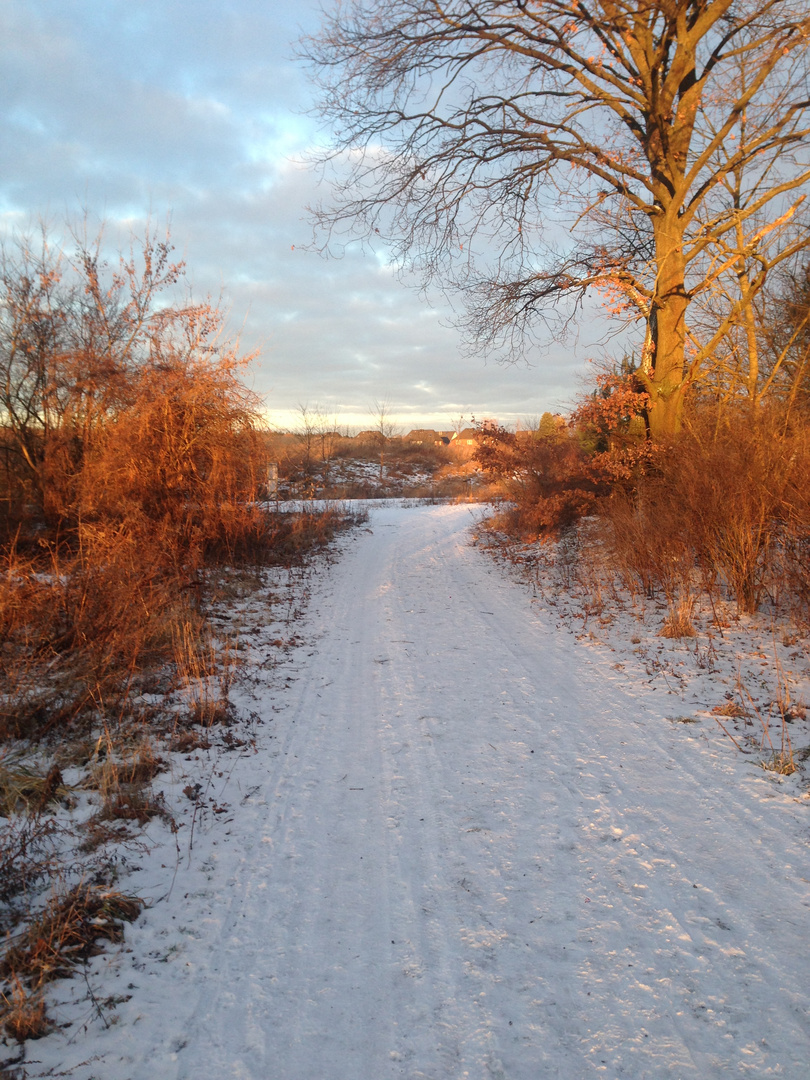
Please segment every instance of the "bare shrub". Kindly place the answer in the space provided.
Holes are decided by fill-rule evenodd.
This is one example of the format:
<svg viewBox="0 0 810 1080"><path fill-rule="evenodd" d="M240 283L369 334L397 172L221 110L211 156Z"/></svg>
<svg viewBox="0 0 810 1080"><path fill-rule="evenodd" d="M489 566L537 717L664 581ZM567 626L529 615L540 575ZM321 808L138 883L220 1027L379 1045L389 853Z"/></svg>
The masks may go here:
<svg viewBox="0 0 810 1080"><path fill-rule="evenodd" d="M523 536L555 538L591 511L604 487L588 468L588 458L576 440L565 434L524 439L501 427L485 426L481 430L474 458L490 478L497 479L503 494L513 506L500 512L499 519L507 530Z"/></svg>
<svg viewBox="0 0 810 1080"><path fill-rule="evenodd" d="M50 874L56 861L56 850L55 839L59 831L56 821L51 817L47 818L37 814L25 814L8 818L0 832L0 903L7 904L15 897L29 888L36 882ZM6 929L3 922L0 918L0 928Z"/></svg>
<svg viewBox="0 0 810 1080"><path fill-rule="evenodd" d="M716 415L696 414L688 431L657 455L651 467L637 475L633 488L600 503L600 510L618 569L629 579L635 577L648 593L658 587L672 604L678 597L687 601L698 582L707 595L730 594L742 614L756 611L766 596L775 602L780 592L802 602L808 593L804 558L810 536L810 516L802 477L810 474L810 455L804 430L786 430L778 415L727 410L718 424Z"/></svg>
<svg viewBox="0 0 810 1080"><path fill-rule="evenodd" d="M785 502L779 553L781 577L787 602L791 605L793 616L806 624L810 621L810 487L806 479L810 472L810 448L806 431L797 436L794 441L796 445L785 495Z"/></svg>
<svg viewBox="0 0 810 1080"><path fill-rule="evenodd" d="M706 418L698 417L692 428L667 457L663 465L664 481L672 486L674 496L681 504L688 533L706 581L720 580L735 599L739 610L745 613L756 611L769 588L774 584L778 550L786 504L785 500L797 447L794 439L779 432L771 417L729 414L721 426L709 428Z"/></svg>
<svg viewBox="0 0 810 1080"><path fill-rule="evenodd" d="M206 358L169 357L138 372L130 389L131 399L118 415L115 426L104 427L86 455L77 497L84 530L105 533L118 530L162 553L165 567L186 572L211 560L237 561L255 550L263 535L263 516L255 504L258 484L258 446L252 397L235 378L240 365L234 356L220 356L215 364Z"/></svg>
<svg viewBox="0 0 810 1080"><path fill-rule="evenodd" d="M684 535L682 515L663 482L656 478L646 478L638 483L637 491L629 495L625 490L615 491L612 497L601 502L599 512L602 527L600 534L611 557L612 568L618 573L624 585L633 593L640 586L646 596L651 596L659 589L672 606L681 598L687 599L692 591L695 575L695 556L688 535Z"/></svg>
<svg viewBox="0 0 810 1080"><path fill-rule="evenodd" d="M266 515L256 500L265 455L258 438L257 401L239 379L248 360L223 334L223 314L210 304L176 297L184 266L171 260L171 243L148 234L140 247L108 266L102 256L102 239L79 243L72 258L54 252L44 236L38 248L26 240L0 257L0 406L4 413L0 490L0 542L4 541L0 601L0 740L60 730L88 718L124 716L147 671L171 661L175 627L194 622L211 564L261 561L273 540Z"/></svg>

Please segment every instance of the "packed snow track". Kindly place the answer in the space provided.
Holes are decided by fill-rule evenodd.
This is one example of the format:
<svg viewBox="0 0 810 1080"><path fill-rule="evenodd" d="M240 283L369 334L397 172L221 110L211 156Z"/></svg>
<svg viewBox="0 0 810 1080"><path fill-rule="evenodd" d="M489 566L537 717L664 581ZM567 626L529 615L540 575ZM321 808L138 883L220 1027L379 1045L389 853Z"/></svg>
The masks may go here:
<svg viewBox="0 0 810 1080"><path fill-rule="evenodd" d="M380 507L345 545L340 560L315 579L286 686L267 691L257 706L271 734L224 779L222 798L237 807L228 825L213 824L205 845L183 862L172 897L143 916L146 927L161 907L173 910L165 960L132 977L141 1018L104 1035L97 1075L108 1080L546 1080L768 1077L804 1080L810 1075L807 1005L808 876L802 807L732 753L723 738L666 721L679 703L636 672L616 669L609 649L577 640L469 542L475 507Z"/></svg>

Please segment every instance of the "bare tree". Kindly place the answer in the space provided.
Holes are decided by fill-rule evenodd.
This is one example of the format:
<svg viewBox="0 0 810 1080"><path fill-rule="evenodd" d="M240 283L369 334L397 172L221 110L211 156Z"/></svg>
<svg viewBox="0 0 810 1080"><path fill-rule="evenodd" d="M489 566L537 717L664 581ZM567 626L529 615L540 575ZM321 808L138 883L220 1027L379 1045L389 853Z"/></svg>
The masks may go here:
<svg viewBox="0 0 810 1080"><path fill-rule="evenodd" d="M810 261L796 266L783 269L774 287L761 299L759 317L765 328L763 354L763 365L766 381L774 385L778 394L785 403L785 422L795 409L806 418L810 415Z"/></svg>
<svg viewBox="0 0 810 1080"><path fill-rule="evenodd" d="M297 411L298 421L295 430L296 437L301 446L302 460L301 464L303 475L309 479L313 470L313 460L317 434L317 420L316 411L311 408L308 403L299 403Z"/></svg>
<svg viewBox="0 0 810 1080"><path fill-rule="evenodd" d="M369 411L373 419L374 429L378 437L380 458L380 464L379 477L382 482L384 475L385 455L390 440L398 434L399 430L398 426L392 417L390 400L386 398L380 399L375 398L370 406Z"/></svg>
<svg viewBox="0 0 810 1080"><path fill-rule="evenodd" d="M307 479L311 479L316 469L316 456L319 463L323 485L328 486L337 441L339 437L337 414L331 414L320 404L299 403L297 412L299 420L295 433L302 449L302 472Z"/></svg>
<svg viewBox="0 0 810 1080"><path fill-rule="evenodd" d="M472 420L468 422L463 412L452 417L449 422L449 430L454 432L457 437L466 427L471 426Z"/></svg>
<svg viewBox="0 0 810 1080"><path fill-rule="evenodd" d="M685 393L701 377L723 335L749 317L759 278L738 273L751 271L763 240L791 223L810 179L808 71L810 16L805 0L417 0L344 0L304 47L323 89L320 111L332 128L332 148L323 158L338 168L334 201L316 209L316 220L334 244L345 231L387 243L402 267L464 292L473 345L519 351L591 290L607 296L614 315L642 326L637 374L649 395L649 427L654 436L670 435L680 427ZM689 308L730 269L737 268L737 292L712 334L696 342L690 335ZM808 243L807 231L800 230L779 249Z"/></svg>

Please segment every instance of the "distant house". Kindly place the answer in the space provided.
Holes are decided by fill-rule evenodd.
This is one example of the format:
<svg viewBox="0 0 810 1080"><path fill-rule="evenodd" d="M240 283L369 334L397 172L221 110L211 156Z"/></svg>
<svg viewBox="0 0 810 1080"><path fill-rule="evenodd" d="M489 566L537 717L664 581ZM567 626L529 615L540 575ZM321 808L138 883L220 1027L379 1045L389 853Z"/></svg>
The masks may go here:
<svg viewBox="0 0 810 1080"><path fill-rule="evenodd" d="M478 437L478 431L474 428L466 428L461 431L453 435L452 442L454 446L466 446L473 447L477 445Z"/></svg>
<svg viewBox="0 0 810 1080"><path fill-rule="evenodd" d="M414 429L404 436L403 441L416 445L448 445L450 441L448 433L442 432L438 432L433 429Z"/></svg>
<svg viewBox="0 0 810 1080"><path fill-rule="evenodd" d="M458 461L469 461L475 452L479 442L479 432L477 428L469 427L453 433L449 446L449 450L453 457Z"/></svg>

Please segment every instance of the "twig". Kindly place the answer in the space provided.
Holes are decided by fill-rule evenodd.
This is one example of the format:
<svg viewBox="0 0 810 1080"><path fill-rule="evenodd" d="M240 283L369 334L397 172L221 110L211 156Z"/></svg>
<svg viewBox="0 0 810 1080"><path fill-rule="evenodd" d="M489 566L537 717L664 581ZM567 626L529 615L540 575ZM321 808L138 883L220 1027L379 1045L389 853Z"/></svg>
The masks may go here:
<svg viewBox="0 0 810 1080"><path fill-rule="evenodd" d="M744 754L745 752L735 738L730 733L722 723L717 715L713 714L715 720L721 728L723 732L732 742L739 751Z"/></svg>
<svg viewBox="0 0 810 1080"><path fill-rule="evenodd" d="M107 1022L100 1005L93 992L86 969L86 966L82 966L82 971L87 988L88 995L98 1015L107 1030L111 1025Z"/></svg>

